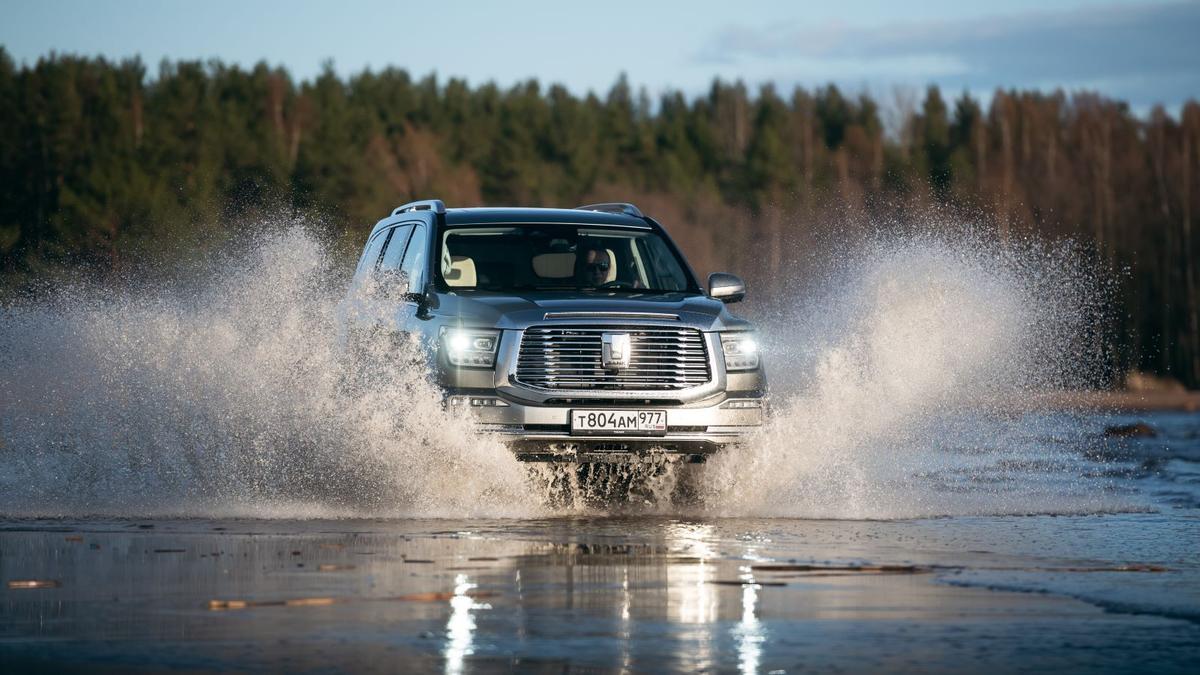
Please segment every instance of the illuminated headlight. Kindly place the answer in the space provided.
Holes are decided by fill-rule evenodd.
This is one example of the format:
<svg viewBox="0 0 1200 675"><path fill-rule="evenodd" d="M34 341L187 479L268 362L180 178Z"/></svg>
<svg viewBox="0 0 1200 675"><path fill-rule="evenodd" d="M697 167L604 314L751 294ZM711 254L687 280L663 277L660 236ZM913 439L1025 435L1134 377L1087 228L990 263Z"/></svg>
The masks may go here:
<svg viewBox="0 0 1200 675"><path fill-rule="evenodd" d="M725 363L726 371L742 371L758 369L760 360L758 346L753 334L748 332L721 334L721 340Z"/></svg>
<svg viewBox="0 0 1200 675"><path fill-rule="evenodd" d="M441 344L446 353L449 362L456 366L488 368L494 367L496 352L499 340L499 331L487 329L466 329L443 327L441 331Z"/></svg>

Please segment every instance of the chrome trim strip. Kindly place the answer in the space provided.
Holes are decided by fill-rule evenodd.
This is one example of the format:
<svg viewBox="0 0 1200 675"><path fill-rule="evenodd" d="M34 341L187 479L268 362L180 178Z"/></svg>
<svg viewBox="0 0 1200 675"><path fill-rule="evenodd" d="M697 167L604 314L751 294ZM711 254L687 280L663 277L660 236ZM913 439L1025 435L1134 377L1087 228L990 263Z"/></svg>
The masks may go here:
<svg viewBox="0 0 1200 675"><path fill-rule="evenodd" d="M544 320L583 319L619 319L642 320L662 320L679 321L681 317L677 314L640 312L598 311L567 311L565 312L548 312L544 314Z"/></svg>
<svg viewBox="0 0 1200 675"><path fill-rule="evenodd" d="M500 429L490 429L481 424L479 431L506 439L512 437L517 440L526 441L566 442L585 443L608 442L645 443L650 444L672 442L702 442L727 443L742 440L748 435L758 430L758 427L747 427L743 430L731 431L724 431L720 433L669 433L664 436L572 435L567 432L529 432Z"/></svg>

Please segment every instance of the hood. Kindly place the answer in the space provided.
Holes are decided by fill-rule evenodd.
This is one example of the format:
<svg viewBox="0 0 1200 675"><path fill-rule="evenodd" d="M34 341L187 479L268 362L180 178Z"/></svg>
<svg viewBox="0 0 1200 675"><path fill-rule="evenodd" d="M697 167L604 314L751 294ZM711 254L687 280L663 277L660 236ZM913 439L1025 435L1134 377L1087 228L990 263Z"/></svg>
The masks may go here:
<svg viewBox="0 0 1200 675"><path fill-rule="evenodd" d="M505 329L522 329L534 324L551 323L575 324L615 321L632 321L633 317L555 317L547 318L547 314L570 313L589 313L666 314L678 316L680 324L706 331L750 328L749 322L730 313L722 302L705 296L681 293L657 293L639 294L596 291L542 291L538 292L505 294L477 292L464 295L439 294L439 306L434 310L436 314L452 321L459 318L464 326L494 327ZM669 318L647 317L651 321L672 322Z"/></svg>

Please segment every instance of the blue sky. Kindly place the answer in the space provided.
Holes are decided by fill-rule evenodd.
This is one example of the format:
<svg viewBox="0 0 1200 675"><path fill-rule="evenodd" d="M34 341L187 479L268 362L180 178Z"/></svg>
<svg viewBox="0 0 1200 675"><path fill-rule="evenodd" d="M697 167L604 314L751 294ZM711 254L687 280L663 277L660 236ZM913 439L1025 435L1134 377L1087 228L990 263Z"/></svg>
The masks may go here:
<svg viewBox="0 0 1200 675"><path fill-rule="evenodd" d="M996 87L1094 89L1129 101L1139 110L1159 101L1173 108L1188 98L1200 98L1200 1L1009 0L1005 2L840 0L820 3L774 1L664 2L613 0L586 3L529 1L477 2L442 0L433 2L224 0L185 3L172 0L0 0L0 42L17 61L32 62L51 51L122 58L138 55L154 69L161 59L220 59L249 65L262 60L287 67L298 78L312 78L328 58L342 74L394 65L419 75L462 76L475 85L490 79L506 86L531 77L564 84L574 92L606 91L621 71L654 94L670 88L701 94L715 75L755 85L769 81L783 87L832 83L890 98L895 89L915 91L933 82L954 93L966 89L984 97Z"/></svg>

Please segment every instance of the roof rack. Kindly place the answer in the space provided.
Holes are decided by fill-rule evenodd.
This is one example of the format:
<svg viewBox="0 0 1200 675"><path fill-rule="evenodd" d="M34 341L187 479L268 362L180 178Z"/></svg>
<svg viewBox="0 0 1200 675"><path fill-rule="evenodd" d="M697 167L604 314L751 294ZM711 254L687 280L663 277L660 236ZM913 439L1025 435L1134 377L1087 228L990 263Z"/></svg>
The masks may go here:
<svg viewBox="0 0 1200 675"><path fill-rule="evenodd" d="M434 199L429 200L421 200L408 203L396 208L392 213L393 216L412 211L428 210L438 214L444 214L446 210L445 204L442 200Z"/></svg>
<svg viewBox="0 0 1200 675"><path fill-rule="evenodd" d="M641 218L645 216L638 207L630 203L617 203L600 203L575 207L575 210L585 210L609 213L623 214Z"/></svg>

